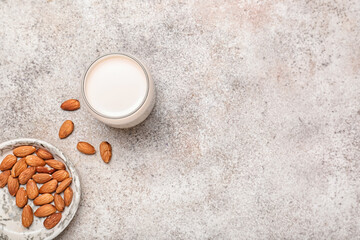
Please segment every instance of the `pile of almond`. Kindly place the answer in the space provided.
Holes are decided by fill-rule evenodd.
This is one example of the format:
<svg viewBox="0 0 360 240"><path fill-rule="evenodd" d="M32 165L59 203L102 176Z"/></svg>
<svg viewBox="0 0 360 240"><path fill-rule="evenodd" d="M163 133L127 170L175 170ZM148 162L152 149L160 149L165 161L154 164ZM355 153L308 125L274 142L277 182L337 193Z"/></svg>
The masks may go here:
<svg viewBox="0 0 360 240"><path fill-rule="evenodd" d="M110 144L105 141L100 144L100 154L102 158L105 163L109 163L111 159L112 155L112 148ZM74 130L74 123L70 120L66 120L62 125L60 128L59 133L59 138L62 139L67 138ZM74 99L69 99L62 103L60 107L64 110L67 111L74 111L79 109L80 107L80 103L78 100ZM81 152L88 155L92 155L96 153L96 151L94 147L89 143L85 142L79 142L77 145L77 149Z"/></svg>
<svg viewBox="0 0 360 240"><path fill-rule="evenodd" d="M64 163L58 160L53 159L53 155L48 151L41 148L37 149L32 146L21 146L13 149L13 154L7 155L0 164L0 169L2 172L0 175L0 188L8 186L9 195L16 196L16 204L19 208L23 208L22 215L22 225L27 228L31 226L33 222L34 215L40 218L47 217L44 221L45 228L50 229L56 226L60 221L62 217L61 212L72 203L73 191L70 186L72 182L72 179L67 171ZM28 205L28 199L33 200L33 204L38 207L34 213L32 208Z"/></svg>
<svg viewBox="0 0 360 240"><path fill-rule="evenodd" d="M7 184L9 193L16 198L16 204L19 208L23 208L22 215L22 225L27 228L31 226L33 222L34 216L41 218L46 217L43 223L46 229L51 229L59 223L62 217L62 213L66 206L70 206L73 195L73 191L70 186L73 181L66 170L66 166L60 161L53 159L53 155L48 151L41 148L37 149L32 146L21 146L13 149L13 154L7 155L0 164L0 188L4 188ZM107 141L102 141L99 147L101 157L105 163L109 163L112 156L112 147ZM59 129L59 139L67 138L74 130L74 123L70 120L66 120ZM69 99L61 104L61 108L66 111L74 111L80 109L80 102L75 99ZM78 142L77 149L81 152L85 154L91 155L96 153L95 148L90 144L86 142ZM28 204L28 199L33 200L33 204L38 207L35 212Z"/></svg>

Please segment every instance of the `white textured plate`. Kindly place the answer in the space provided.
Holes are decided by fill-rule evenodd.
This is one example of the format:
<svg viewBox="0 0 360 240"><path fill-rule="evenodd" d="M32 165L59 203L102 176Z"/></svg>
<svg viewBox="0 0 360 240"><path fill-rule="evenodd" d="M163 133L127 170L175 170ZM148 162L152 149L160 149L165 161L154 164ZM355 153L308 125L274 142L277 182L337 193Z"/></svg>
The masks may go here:
<svg viewBox="0 0 360 240"><path fill-rule="evenodd" d="M81 193L80 180L73 164L64 156L62 152L52 145L40 140L34 139L18 139L12 140L0 144L0 162L8 154L12 154L12 149L22 145L31 145L37 148L44 148L51 152L56 160L59 160L64 162L70 175L73 179L71 186L73 190L73 199L71 205L62 212L62 218L58 225L48 231L43 225L44 218L38 218L34 216L34 221L30 228L28 229L22 226L21 218L22 210L16 206L15 199L8 192L7 186L1 189L0 190L0 239L12 239L10 240L25 239L29 240L38 239L52 239L59 235L68 225L73 218L79 206ZM34 205L32 199L27 202L32 208L34 213L38 207Z"/></svg>

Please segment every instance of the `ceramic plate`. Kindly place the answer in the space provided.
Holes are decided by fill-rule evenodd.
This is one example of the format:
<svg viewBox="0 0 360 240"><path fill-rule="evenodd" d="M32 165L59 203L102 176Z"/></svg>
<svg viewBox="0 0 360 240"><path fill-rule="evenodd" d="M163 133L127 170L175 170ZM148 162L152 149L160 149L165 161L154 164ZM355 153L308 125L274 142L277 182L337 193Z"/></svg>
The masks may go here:
<svg viewBox="0 0 360 240"><path fill-rule="evenodd" d="M26 228L22 226L21 216L22 214L22 210L16 206L15 199L8 192L7 186L1 189L0 190L0 239L12 239L10 240L25 239L29 240L38 239L52 239L59 235L69 224L73 218L79 206L81 193L80 180L78 175L72 162L67 159L61 151L52 145L40 140L34 139L18 139L12 140L0 144L0 162L8 154L12 154L12 149L22 145L31 145L37 148L44 148L51 152L56 160L59 160L64 162L70 175L73 179L71 186L73 190L73 199L71 205L62 212L62 218L58 225L48 231L43 225L44 218L38 218L34 216L34 221L30 228ZM32 208L34 213L38 207L34 205L32 199L27 202Z"/></svg>

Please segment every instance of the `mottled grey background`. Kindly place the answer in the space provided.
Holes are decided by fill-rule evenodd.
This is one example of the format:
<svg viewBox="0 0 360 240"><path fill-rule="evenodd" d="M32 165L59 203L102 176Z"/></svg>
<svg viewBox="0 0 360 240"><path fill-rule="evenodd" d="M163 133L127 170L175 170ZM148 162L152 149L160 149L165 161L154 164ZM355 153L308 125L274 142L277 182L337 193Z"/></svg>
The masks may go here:
<svg viewBox="0 0 360 240"><path fill-rule="evenodd" d="M77 215L60 239L359 239L360 229L360 2L356 0L332 0L306 1L302 0L184 1L101 1L40 0L36 1L0 0L0 110L1 141L22 137L38 138L59 146L75 164L82 180L83 198ZM80 97L80 82L87 65L97 57L110 52L127 52L145 60L156 83L157 103L153 112L143 124L130 130L118 130L105 126L94 119L83 108L76 112L62 112L59 106L63 100ZM114 155L110 165L103 164L99 155L85 156L76 151L76 142L85 140L97 146L105 139L113 145ZM57 135L60 126L65 119L71 119L75 124L75 131L68 139L60 140Z"/></svg>

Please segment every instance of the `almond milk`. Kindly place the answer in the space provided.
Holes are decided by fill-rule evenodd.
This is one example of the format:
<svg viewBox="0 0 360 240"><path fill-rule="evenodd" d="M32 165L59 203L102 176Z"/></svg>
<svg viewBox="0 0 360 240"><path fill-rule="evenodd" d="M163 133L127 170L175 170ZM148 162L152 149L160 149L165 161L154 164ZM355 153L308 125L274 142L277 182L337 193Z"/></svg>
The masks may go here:
<svg viewBox="0 0 360 240"><path fill-rule="evenodd" d="M131 56L123 54L111 54L102 57L95 61L89 68L84 77L82 88L82 92L84 100L91 113L99 120L111 126L121 128L125 128L134 126L144 120L149 114L154 105L154 84L143 64L138 60Z"/></svg>

